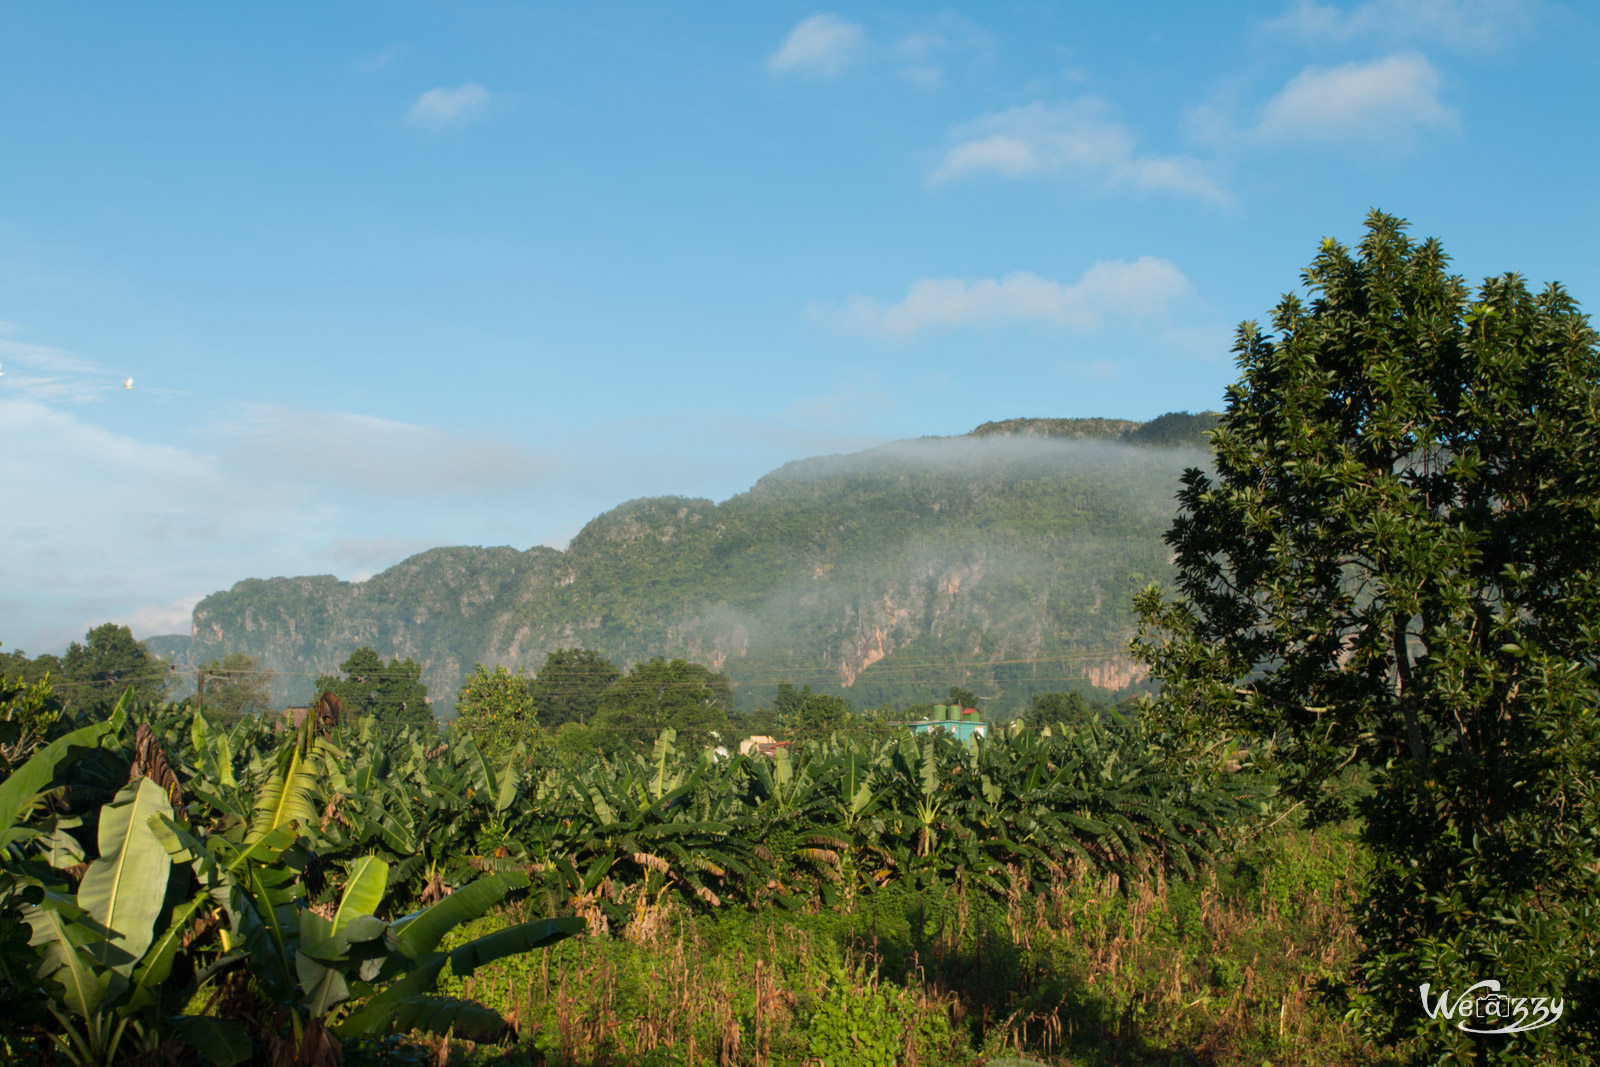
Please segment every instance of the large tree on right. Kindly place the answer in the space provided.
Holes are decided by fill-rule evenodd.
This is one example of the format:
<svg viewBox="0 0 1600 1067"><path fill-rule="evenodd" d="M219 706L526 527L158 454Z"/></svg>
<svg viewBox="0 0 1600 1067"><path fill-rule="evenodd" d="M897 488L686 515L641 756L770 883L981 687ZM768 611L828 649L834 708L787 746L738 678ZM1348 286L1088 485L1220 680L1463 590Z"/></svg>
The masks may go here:
<svg viewBox="0 0 1600 1067"><path fill-rule="evenodd" d="M1136 652L1164 687L1150 714L1193 754L1218 752L1222 737L1252 747L1295 796L1324 818L1353 807L1377 862L1361 915L1366 949L1353 985L1356 1016L1376 1039L1416 1038L1428 1057L1474 1054L1480 1062L1589 1061L1600 1045L1600 721L1595 670L1600 647L1600 341L1574 300L1556 284L1536 294L1514 273L1488 279L1475 291L1451 272L1438 242L1410 240L1403 220L1373 212L1358 249L1327 240L1302 278L1311 299L1283 296L1268 332L1244 323L1234 347L1242 373L1213 437L1214 471L1187 471L1168 541L1175 554L1177 591L1141 593ZM1507 1036L1479 1036L1425 1010L1420 986L1455 996L1491 979L1510 997L1565 999L1557 1023ZM1348 769L1365 768L1363 792L1341 788ZM1476 1018L1467 1027L1494 1030L1507 1024Z"/></svg>

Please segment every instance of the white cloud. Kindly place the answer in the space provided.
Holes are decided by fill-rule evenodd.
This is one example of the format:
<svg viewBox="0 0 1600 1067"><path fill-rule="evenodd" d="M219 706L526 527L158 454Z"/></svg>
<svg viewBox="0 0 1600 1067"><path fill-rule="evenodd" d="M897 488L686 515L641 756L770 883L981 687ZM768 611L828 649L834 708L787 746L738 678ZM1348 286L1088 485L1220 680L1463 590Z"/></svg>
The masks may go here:
<svg viewBox="0 0 1600 1067"><path fill-rule="evenodd" d="M1404 52L1368 62L1353 62L1330 68L1308 67L1292 79L1265 106L1255 134L1269 140L1311 140L1336 141L1408 138L1422 128L1447 129L1456 127L1459 117L1439 100L1440 77L1430 62L1421 53Z"/></svg>
<svg viewBox="0 0 1600 1067"><path fill-rule="evenodd" d="M0 496L8 502L0 521L0 598L25 603L25 613L10 617L7 643L57 646L64 637L80 637L89 626L112 618L164 631L179 609L171 599L176 591L217 588L219 569L230 583L238 576L237 559L255 557L265 561L294 540L296 525L306 518L281 491L226 472L214 457L115 433L78 419L73 413L30 400L0 399ZM234 562L218 568L218 559L225 556Z"/></svg>
<svg viewBox="0 0 1600 1067"><path fill-rule="evenodd" d="M403 56L406 51L405 47L400 45L392 45L359 61L356 65L358 71L362 73L374 73L390 65Z"/></svg>
<svg viewBox="0 0 1600 1067"><path fill-rule="evenodd" d="M193 608L206 594L191 594L165 604L146 605L134 609L130 612L112 617L109 621L128 626L135 637L141 640L150 636L174 634L187 634L191 632Z"/></svg>
<svg viewBox="0 0 1600 1067"><path fill-rule="evenodd" d="M460 436L434 427L353 414L267 405L245 405L229 420L209 427L230 458L274 476L306 484L337 485L345 492L398 497L429 496L441 493L512 492L543 480L549 467L544 459L513 443Z"/></svg>
<svg viewBox="0 0 1600 1067"><path fill-rule="evenodd" d="M0 364L7 368L0 380L0 389L9 397L48 402L82 402L98 399L121 387L122 374L94 361L64 350L36 344L0 339Z"/></svg>
<svg viewBox="0 0 1600 1067"><path fill-rule="evenodd" d="M946 12L935 17L927 27L907 35L891 46L889 52L900 65L898 72L901 78L922 88L933 88L943 83L945 76L945 66L964 55L973 60L985 60L993 54L993 42L985 32L956 15Z"/></svg>
<svg viewBox="0 0 1600 1067"><path fill-rule="evenodd" d="M1347 43L1370 39L1390 44L1412 42L1465 49L1491 49L1529 30L1540 5L1530 0L1370 0L1347 9L1310 0L1297 0L1289 10L1266 24L1267 30L1311 42Z"/></svg>
<svg viewBox="0 0 1600 1067"><path fill-rule="evenodd" d="M325 572L330 558L348 564L339 570L372 569L434 544L474 542L489 516L526 507L531 481L544 475L544 465L524 449L484 438L465 438L435 428L334 413L251 407L205 434L205 450L175 447L108 430L79 418L75 410L0 395L0 529L0 604L17 603L18 610L6 614L5 644L49 651L106 619L132 624L137 632L177 632L186 601L174 595L225 588L243 577Z"/></svg>
<svg viewBox="0 0 1600 1067"><path fill-rule="evenodd" d="M860 25L829 13L819 13L805 19L795 26L781 46L765 61L770 72L778 75L803 74L824 77L838 76L858 57L865 44L865 33Z"/></svg>
<svg viewBox="0 0 1600 1067"><path fill-rule="evenodd" d="M486 109L490 98L489 92L480 84L469 83L453 88L438 87L423 93L412 105L410 115L413 120L432 129L440 129L449 125L468 122L480 117Z"/></svg>
<svg viewBox="0 0 1600 1067"><path fill-rule="evenodd" d="M1230 197L1211 179L1201 161L1185 156L1150 156L1137 154L1135 137L1126 127L1109 119L1107 106L1095 97L1087 96L1053 105L1038 102L987 115L957 127L952 132L953 144L930 179L936 184L988 173L1013 178L1052 174L1070 174L1099 182L1105 188L1174 193L1217 203L1227 203Z"/></svg>
<svg viewBox="0 0 1600 1067"><path fill-rule="evenodd" d="M1192 294L1192 286L1177 267L1168 260L1145 256L1131 262L1121 260L1097 262L1074 283L1057 282L1023 270L998 279L923 278L912 283L902 301L887 306L869 297L853 296L837 309L816 309L817 316L847 329L905 340L925 330L1034 321L1074 330L1093 330L1110 317L1138 320L1164 315L1173 303Z"/></svg>

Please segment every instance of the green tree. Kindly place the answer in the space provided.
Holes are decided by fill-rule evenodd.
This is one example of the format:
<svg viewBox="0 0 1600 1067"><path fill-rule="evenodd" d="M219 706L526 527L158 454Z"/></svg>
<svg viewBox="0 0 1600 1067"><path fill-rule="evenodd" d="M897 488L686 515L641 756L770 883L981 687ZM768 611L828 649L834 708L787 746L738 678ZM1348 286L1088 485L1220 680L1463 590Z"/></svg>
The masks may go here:
<svg viewBox="0 0 1600 1067"><path fill-rule="evenodd" d="M271 693L275 672L265 668L259 659L246 653L233 652L219 659L213 659L197 668L197 701L208 714L229 725L248 715L265 716L274 711Z"/></svg>
<svg viewBox="0 0 1600 1067"><path fill-rule="evenodd" d="M15 677L7 673L5 668L15 669L17 665L14 659L0 660L0 778L10 774L13 767L21 764L56 733L56 725L61 716L62 706L52 689L48 672L30 681L21 670Z"/></svg>
<svg viewBox="0 0 1600 1067"><path fill-rule="evenodd" d="M531 743L537 722L536 707L529 680L520 673L513 675L498 664L491 673L479 662L473 674L458 692L456 703L456 728L470 734L484 754L496 762L502 761L520 742Z"/></svg>
<svg viewBox="0 0 1600 1067"><path fill-rule="evenodd" d="M977 709L979 699L974 691L953 685L948 690L948 703L956 705L964 709L969 708Z"/></svg>
<svg viewBox="0 0 1600 1067"><path fill-rule="evenodd" d="M109 715L124 692L131 687L135 703L161 703L165 698L170 667L151 656L144 646L134 639L129 628L108 622L88 631L83 644L73 642L62 659L59 678L54 685L70 711L98 719Z"/></svg>
<svg viewBox="0 0 1600 1067"><path fill-rule="evenodd" d="M1091 723L1098 717L1080 692L1070 691L1033 694L1029 708L1023 714L1024 724L1030 727L1043 727L1058 723L1073 725Z"/></svg>
<svg viewBox="0 0 1600 1067"><path fill-rule="evenodd" d="M397 656L386 666L374 649L363 647L356 649L340 667L344 677L321 675L316 684L319 692L328 691L338 697L346 715L373 715L381 721L421 723L434 721L427 699L426 687L420 681L422 667L408 657L403 661Z"/></svg>
<svg viewBox="0 0 1600 1067"><path fill-rule="evenodd" d="M804 735L821 735L848 725L855 717L854 709L848 701L836 695L813 693L809 684L797 689L789 683L779 683L773 709L780 721L789 729Z"/></svg>
<svg viewBox="0 0 1600 1067"><path fill-rule="evenodd" d="M593 719L602 695L622 675L616 666L597 653L583 649L559 649L547 654L545 661L529 684L529 690L537 710L540 723L547 728L554 728L568 722L587 723Z"/></svg>
<svg viewBox="0 0 1600 1067"><path fill-rule="evenodd" d="M14 682L37 683L45 680L46 676L52 676L58 683L61 679L61 661L59 657L49 654L44 654L31 658L22 650L0 651L0 671Z"/></svg>
<svg viewBox="0 0 1600 1067"><path fill-rule="evenodd" d="M1351 797L1337 786L1340 767L1365 765L1371 790L1357 805L1377 865L1361 913L1365 950L1354 1005L1365 1028L1381 1040L1418 1035L1430 1061L1455 1052L1508 1062L1587 1060L1597 1049L1600 861L1600 732L1593 667L1600 634L1600 340L1572 298L1555 284L1534 296L1516 274L1487 279L1474 295L1434 241L1412 242L1400 220L1374 212L1359 250L1326 240L1304 277L1312 302L1285 295L1273 316L1274 337L1246 322L1234 347L1242 370L1214 436L1215 474L1188 470L1168 542L1175 551L1179 590L1171 600L1153 587L1139 595L1137 653L1164 687L1149 713L1198 756L1223 736L1245 741L1276 767L1287 791L1325 818L1342 814ZM1458 992L1492 978L1512 996L1565 998L1561 1022L1496 1045L1424 1014L1419 986Z"/></svg>
<svg viewBox="0 0 1600 1067"><path fill-rule="evenodd" d="M682 659L667 660L661 657L637 664L603 693L594 721L596 729L609 737L613 745L644 747L653 743L660 730L669 726L678 731L679 745L700 746L711 743L727 725L726 712L732 703L730 686L726 675Z"/></svg>

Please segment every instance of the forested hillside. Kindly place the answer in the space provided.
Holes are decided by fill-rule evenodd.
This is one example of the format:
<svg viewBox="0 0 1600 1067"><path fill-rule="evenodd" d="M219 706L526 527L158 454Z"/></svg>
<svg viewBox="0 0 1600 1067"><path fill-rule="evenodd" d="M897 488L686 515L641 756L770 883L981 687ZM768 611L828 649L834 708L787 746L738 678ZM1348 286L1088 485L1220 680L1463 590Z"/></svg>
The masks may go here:
<svg viewBox="0 0 1600 1067"><path fill-rule="evenodd" d="M723 502L665 496L628 502L591 521L565 549L445 547L419 554L360 584L325 576L245 580L197 605L188 663L236 652L252 653L277 672L277 697L300 701L358 645L421 662L437 710L443 710L475 662L535 670L553 648L585 647L624 665L654 656L682 656L728 673L741 708L768 702L780 680L842 694L858 707L933 699L956 682L973 690L997 713L1021 708L1033 693L1091 684L1116 691L1139 680L1122 647L1132 632L1129 595L1169 567L1163 542L1181 469L1207 463L1204 433L1213 416L1168 415L1154 421L1021 419L988 424L963 437L929 438L792 463L763 477L751 490Z"/></svg>

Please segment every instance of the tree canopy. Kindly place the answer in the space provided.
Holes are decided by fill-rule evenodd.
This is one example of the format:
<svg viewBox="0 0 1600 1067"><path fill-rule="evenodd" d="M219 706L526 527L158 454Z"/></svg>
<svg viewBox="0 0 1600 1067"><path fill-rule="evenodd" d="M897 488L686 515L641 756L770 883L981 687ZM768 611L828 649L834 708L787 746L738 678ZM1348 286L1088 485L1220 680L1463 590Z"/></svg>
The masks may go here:
<svg viewBox="0 0 1600 1067"><path fill-rule="evenodd" d="M1098 717L1097 713L1100 709L1092 708L1080 692L1073 691L1034 694L1022 718L1025 725L1035 728L1047 727L1058 723L1078 725L1094 722Z"/></svg>
<svg viewBox="0 0 1600 1067"><path fill-rule="evenodd" d="M846 725L856 718L851 704L842 697L830 694L814 693L808 683L797 690L791 683L778 683L773 709L785 729L804 735L821 735Z"/></svg>
<svg viewBox="0 0 1600 1067"><path fill-rule="evenodd" d="M420 682L422 667L408 657L403 661L395 656L387 666L376 652L367 646L354 651L340 667L343 677L324 675L317 679L317 691L333 692L348 714L370 714L385 722L432 722L433 714L427 700L426 686Z"/></svg>
<svg viewBox="0 0 1600 1067"><path fill-rule="evenodd" d="M513 675L503 666L497 665L492 672L478 662L472 675L458 693L455 706L457 730L470 734L481 751L495 761L501 760L519 744L531 742L537 723L537 712L530 681L520 673Z"/></svg>
<svg viewBox="0 0 1600 1067"><path fill-rule="evenodd" d="M52 683L69 710L96 718L108 715L126 690L131 687L135 703L159 703L165 699L170 671L168 665L152 656L144 646L134 638L129 627L108 622L88 630L83 643L73 642L61 660L59 676L52 676Z"/></svg>
<svg viewBox="0 0 1600 1067"><path fill-rule="evenodd" d="M1249 743L1294 797L1325 819L1356 811L1378 863L1363 911L1365 953L1353 1007L1370 1032L1386 1039L1417 1034L1438 1053L1466 1051L1470 1037L1421 1012L1419 984L1459 990L1496 978L1510 995L1567 998L1561 1026L1518 1035L1515 1055L1542 1059L1561 1045L1594 1051L1600 927L1592 902L1600 885L1600 801L1592 785L1600 760L1594 665L1600 626L1600 362L1596 334L1574 300L1556 284L1534 295L1515 273L1488 279L1473 293L1434 240L1411 241L1401 220L1374 212L1358 249L1327 239L1303 277L1313 299L1284 296L1272 318L1273 335L1245 322L1234 345L1242 372L1214 434L1215 472L1187 471L1168 541L1177 556L1177 596L1150 589L1140 595L1138 653L1164 687L1151 713L1197 757L1221 737ZM1342 767L1365 767L1371 791L1361 800L1338 784Z"/></svg>
<svg viewBox="0 0 1600 1067"><path fill-rule="evenodd" d="M639 663L610 686L602 696L593 725L615 745L646 746L654 742L660 730L669 726L678 731L679 743L698 746L710 743L727 725L726 713L731 705L731 688L725 675L688 660L657 658Z"/></svg>
<svg viewBox="0 0 1600 1067"><path fill-rule="evenodd" d="M259 659L246 653L232 652L219 659L212 659L197 669L197 700L208 713L226 723L233 723L247 715L268 715L275 709L270 694L275 673L262 665Z"/></svg>
<svg viewBox="0 0 1600 1067"><path fill-rule="evenodd" d="M542 725L553 729L567 722L588 723L598 709L602 694L622 675L616 666L599 654L589 649L558 649L547 654L544 662L527 686Z"/></svg>

